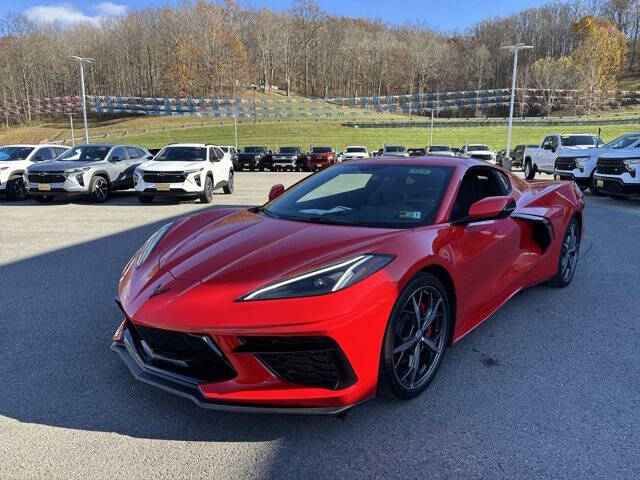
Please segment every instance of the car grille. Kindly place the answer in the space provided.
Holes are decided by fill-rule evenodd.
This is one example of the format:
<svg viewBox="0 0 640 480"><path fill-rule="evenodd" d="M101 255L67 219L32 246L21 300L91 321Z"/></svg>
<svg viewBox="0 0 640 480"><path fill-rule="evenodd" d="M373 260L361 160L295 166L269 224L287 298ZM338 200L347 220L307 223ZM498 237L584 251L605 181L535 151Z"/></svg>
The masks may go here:
<svg viewBox="0 0 640 480"><path fill-rule="evenodd" d="M28 174L28 178L29 182L38 183L64 183L66 180L66 176L61 172L44 172L40 173L32 173Z"/></svg>
<svg viewBox="0 0 640 480"><path fill-rule="evenodd" d="M145 172L143 176L143 180L147 183L181 183L185 181L186 175L182 172L169 172L155 173Z"/></svg>
<svg viewBox="0 0 640 480"><path fill-rule="evenodd" d="M492 155L490 154L470 154L470 157L476 159L483 160L487 161L492 159Z"/></svg>
<svg viewBox="0 0 640 480"><path fill-rule="evenodd" d="M293 383L336 390L345 388L355 383L356 376L344 353L335 341L328 337L240 337L244 344L236 348L233 353L253 353L270 371L283 380Z"/></svg>
<svg viewBox="0 0 640 480"><path fill-rule="evenodd" d="M145 363L159 369L185 376L198 381L209 382L225 381L234 378L237 374L235 370L213 340L208 336L139 326L129 322L129 330L132 336L136 350Z"/></svg>
<svg viewBox="0 0 640 480"><path fill-rule="evenodd" d="M599 158L597 162L597 173L613 175L620 175L626 171L623 161L623 159L619 159Z"/></svg>
<svg viewBox="0 0 640 480"><path fill-rule="evenodd" d="M555 169L559 170L568 171L572 170L577 168L575 158L569 157L557 157L555 163Z"/></svg>

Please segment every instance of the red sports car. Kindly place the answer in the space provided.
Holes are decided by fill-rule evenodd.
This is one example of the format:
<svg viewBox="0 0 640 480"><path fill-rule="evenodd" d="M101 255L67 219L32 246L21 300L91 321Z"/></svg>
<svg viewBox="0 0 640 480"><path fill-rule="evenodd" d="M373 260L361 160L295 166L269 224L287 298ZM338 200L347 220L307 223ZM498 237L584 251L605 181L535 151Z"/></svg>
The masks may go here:
<svg viewBox="0 0 640 480"><path fill-rule="evenodd" d="M309 177L285 191L281 184L272 188L265 206L246 209L213 209L167 224L150 237L125 267L119 285L119 303L125 316L111 343L137 379L191 399L206 408L307 413L335 413L375 396L377 392L404 400L420 394L434 378L449 346L459 340L520 290L546 281L559 288L568 285L574 275L583 228L583 195L573 182L526 182L497 167L473 159L429 158L379 158L339 164Z"/></svg>

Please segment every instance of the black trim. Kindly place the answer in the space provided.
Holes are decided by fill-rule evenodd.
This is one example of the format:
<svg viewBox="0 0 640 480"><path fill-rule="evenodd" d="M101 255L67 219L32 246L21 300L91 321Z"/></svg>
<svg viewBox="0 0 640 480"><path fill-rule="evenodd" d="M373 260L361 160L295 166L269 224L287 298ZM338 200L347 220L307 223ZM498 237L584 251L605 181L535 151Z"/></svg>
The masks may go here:
<svg viewBox="0 0 640 480"><path fill-rule="evenodd" d="M533 231L534 240L540 245L543 253L546 251L553 241L554 236L552 224L550 222L547 217L524 213L516 213L511 214L512 217L529 222L534 226Z"/></svg>
<svg viewBox="0 0 640 480"><path fill-rule="evenodd" d="M604 182L604 186L600 187L596 186L601 192L607 195L613 195L625 197L631 197L640 196L640 183L636 184L631 184L623 182L620 178L613 178L594 175L594 182L600 180Z"/></svg>
<svg viewBox="0 0 640 480"><path fill-rule="evenodd" d="M150 370L135 353L135 350L124 342L115 342L111 343L111 349L119 355L129 369L132 375L138 380L171 393L187 398L202 408L226 411L249 413L293 414L308 415L316 415L339 414L351 408L356 405L350 405L338 407L285 407L256 404L247 405L234 403L216 402L206 398L196 384L176 377L170 377L159 371Z"/></svg>
<svg viewBox="0 0 640 480"><path fill-rule="evenodd" d="M572 181L580 186L587 187L591 186L591 177L576 177L573 173L569 173L564 171L559 171L561 172L556 171L553 176L558 178L557 179L565 181Z"/></svg>

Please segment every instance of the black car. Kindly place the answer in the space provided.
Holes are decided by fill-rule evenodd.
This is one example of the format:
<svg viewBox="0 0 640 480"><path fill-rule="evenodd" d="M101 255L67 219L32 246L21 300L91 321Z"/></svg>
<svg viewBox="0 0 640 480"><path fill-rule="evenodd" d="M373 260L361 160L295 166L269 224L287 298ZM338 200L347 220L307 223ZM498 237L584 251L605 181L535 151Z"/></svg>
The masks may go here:
<svg viewBox="0 0 640 480"><path fill-rule="evenodd" d="M273 159L272 163L273 169L278 170L306 171L308 167L308 158L304 150L296 146L284 146L279 148L278 152L273 154Z"/></svg>
<svg viewBox="0 0 640 480"><path fill-rule="evenodd" d="M537 144L528 144L530 145L519 144L514 147L511 152L511 166L514 167L522 168L524 164L523 165L524 152L525 148L537 148L540 146Z"/></svg>
<svg viewBox="0 0 640 480"><path fill-rule="evenodd" d="M410 157L415 156L425 156L426 154L426 149L424 148L408 148L407 151Z"/></svg>
<svg viewBox="0 0 640 480"><path fill-rule="evenodd" d="M237 156L236 169L239 170L246 168L252 171L258 170L262 171L266 169L273 170L273 152L265 147L261 146L247 146L238 151Z"/></svg>

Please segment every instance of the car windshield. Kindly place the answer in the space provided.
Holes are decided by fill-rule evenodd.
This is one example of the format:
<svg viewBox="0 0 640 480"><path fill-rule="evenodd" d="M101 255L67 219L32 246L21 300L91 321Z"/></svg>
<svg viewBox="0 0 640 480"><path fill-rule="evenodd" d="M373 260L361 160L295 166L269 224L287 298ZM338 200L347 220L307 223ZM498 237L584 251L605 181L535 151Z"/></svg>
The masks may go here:
<svg viewBox="0 0 640 480"><path fill-rule="evenodd" d="M451 151L451 148L447 146L442 146L434 145L429 148L430 153L431 152L438 152Z"/></svg>
<svg viewBox="0 0 640 480"><path fill-rule="evenodd" d="M156 161L205 161L207 157L207 151L205 147L177 147L166 147L153 159Z"/></svg>
<svg viewBox="0 0 640 480"><path fill-rule="evenodd" d="M228 153L230 149L229 147L223 146L219 148L223 151L223 152Z"/></svg>
<svg viewBox="0 0 640 480"><path fill-rule="evenodd" d="M284 154L295 154L297 150L296 147L282 147L279 149L279 153Z"/></svg>
<svg viewBox="0 0 640 480"><path fill-rule="evenodd" d="M332 151L331 147L314 147L312 151L314 153L321 153L319 154L327 153L331 153Z"/></svg>
<svg viewBox="0 0 640 480"><path fill-rule="evenodd" d="M467 148L467 150L472 151L488 151L489 149L490 148L486 145L469 145Z"/></svg>
<svg viewBox="0 0 640 480"><path fill-rule="evenodd" d="M640 134L634 133L635 134L624 135L617 138L608 143L603 147L607 148L616 149L620 149L629 147L640 140Z"/></svg>
<svg viewBox="0 0 640 480"><path fill-rule="evenodd" d="M564 135L560 137L562 146L596 146L597 142L597 137L592 135Z"/></svg>
<svg viewBox="0 0 640 480"><path fill-rule="evenodd" d="M406 148L403 146L388 146L384 148L387 153L402 153L406 152Z"/></svg>
<svg viewBox="0 0 640 480"><path fill-rule="evenodd" d="M366 151L367 151L365 147L347 147L346 150L347 153L366 153Z"/></svg>
<svg viewBox="0 0 640 480"><path fill-rule="evenodd" d="M248 147L244 147L242 151L246 153L259 153L262 151L262 147L254 147L250 146Z"/></svg>
<svg viewBox="0 0 640 480"><path fill-rule="evenodd" d="M30 155L34 148L30 147L2 147L0 150L0 161L13 161L24 160Z"/></svg>
<svg viewBox="0 0 640 480"><path fill-rule="evenodd" d="M112 148L109 146L80 146L76 147L73 147L68 150L56 159L62 161L100 161L105 159Z"/></svg>
<svg viewBox="0 0 640 480"><path fill-rule="evenodd" d="M291 220L343 225L385 228L410 228L415 226L432 224L452 175L453 167L441 166L390 165L386 164L364 165L340 164L314 175L286 192L262 208L266 215Z"/></svg>

